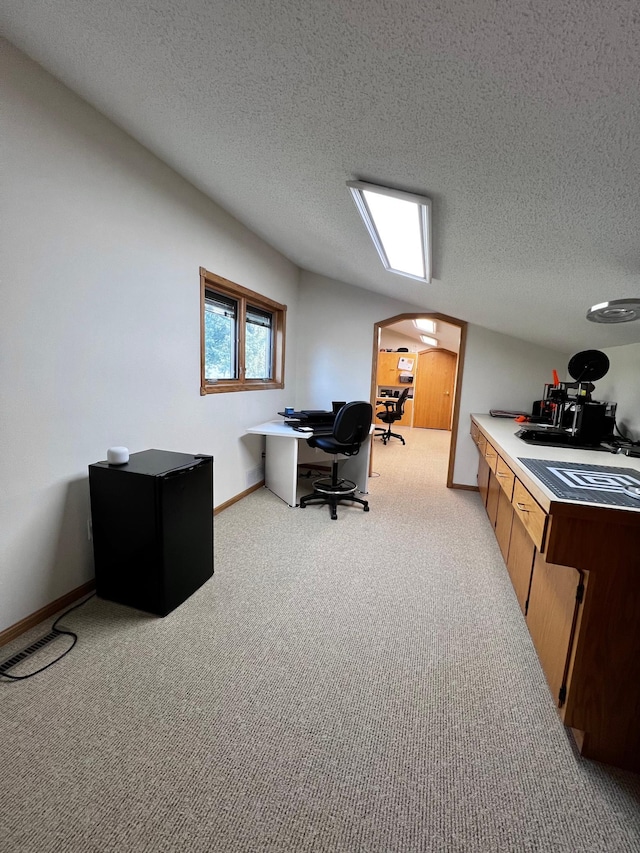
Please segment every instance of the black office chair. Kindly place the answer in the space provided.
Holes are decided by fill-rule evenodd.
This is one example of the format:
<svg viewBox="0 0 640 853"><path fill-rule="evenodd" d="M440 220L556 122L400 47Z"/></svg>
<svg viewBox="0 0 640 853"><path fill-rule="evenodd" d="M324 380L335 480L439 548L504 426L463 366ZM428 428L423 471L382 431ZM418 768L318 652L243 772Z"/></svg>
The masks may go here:
<svg viewBox="0 0 640 853"><path fill-rule="evenodd" d="M385 408L376 412L376 417L387 425L386 429L382 427L375 427L375 433L380 435L385 446L391 437L398 438L405 446L405 441L402 435L395 433L391 431L391 425L402 418L403 415L404 405L409 393L409 388L402 390L399 398L386 400L381 403Z"/></svg>
<svg viewBox="0 0 640 853"><path fill-rule="evenodd" d="M359 453L361 445L369 434L374 410L369 402L357 401L345 404L336 415L332 434L328 436L316 436L308 439L307 444L333 455L332 476L314 481L314 492L300 498L300 508L304 508L310 503L329 504L332 520L337 520L337 507L339 503L349 502L361 504L365 512L369 511L368 501L355 497L357 485L352 481L338 477L338 455L353 456Z"/></svg>

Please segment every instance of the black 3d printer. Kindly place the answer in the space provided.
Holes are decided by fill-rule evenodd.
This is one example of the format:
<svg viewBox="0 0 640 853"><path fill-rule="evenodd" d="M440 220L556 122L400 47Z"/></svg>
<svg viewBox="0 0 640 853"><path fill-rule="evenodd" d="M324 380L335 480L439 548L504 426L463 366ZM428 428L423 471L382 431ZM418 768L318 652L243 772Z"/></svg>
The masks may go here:
<svg viewBox="0 0 640 853"><path fill-rule="evenodd" d="M616 403L594 401L591 396L596 387L592 383L604 377L609 368L609 359L602 351L588 350L576 354L570 359L567 370L575 382L559 382L554 370L554 383L544 385L544 399L534 402L531 415L516 434L527 443L538 443L553 446L567 446L587 449L600 447L601 443L614 438Z"/></svg>

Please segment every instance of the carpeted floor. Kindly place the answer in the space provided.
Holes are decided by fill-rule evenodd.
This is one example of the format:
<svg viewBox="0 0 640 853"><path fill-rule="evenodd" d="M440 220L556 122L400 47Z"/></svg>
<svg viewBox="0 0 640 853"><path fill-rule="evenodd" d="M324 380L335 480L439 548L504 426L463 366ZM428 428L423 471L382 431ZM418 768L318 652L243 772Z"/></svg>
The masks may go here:
<svg viewBox="0 0 640 853"><path fill-rule="evenodd" d="M163 620L94 598L63 621L81 637L71 655L32 680L0 685L0 848L6 853L189 853L305 851L393 853L409 851L635 853L640 849L640 777L580 759L559 722L478 493L445 489L449 433L404 429L408 445L376 443L369 513L341 507L334 522L325 506L293 510L263 488L215 517L215 578ZM3 660L49 629L49 622L1 650Z"/></svg>

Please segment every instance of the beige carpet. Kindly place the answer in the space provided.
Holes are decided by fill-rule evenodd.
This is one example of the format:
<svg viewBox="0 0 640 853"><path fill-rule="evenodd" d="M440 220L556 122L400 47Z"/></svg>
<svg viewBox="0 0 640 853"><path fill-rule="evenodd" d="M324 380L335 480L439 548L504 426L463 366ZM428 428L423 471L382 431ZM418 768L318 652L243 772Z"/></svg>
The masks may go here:
<svg viewBox="0 0 640 853"><path fill-rule="evenodd" d="M376 443L369 512L341 507L334 522L325 506L293 510L263 488L215 517L215 577L164 620L93 598L62 623L79 634L79 644L63 661L30 681L0 684L0 849L5 853L120 853L270 851L376 851L461 851L637 853L640 848L640 777L580 759L559 722L478 493L445 489L448 433L404 429L408 445ZM2 660L48 629L50 622L1 650ZM43 652L21 665L23 672L46 660Z"/></svg>

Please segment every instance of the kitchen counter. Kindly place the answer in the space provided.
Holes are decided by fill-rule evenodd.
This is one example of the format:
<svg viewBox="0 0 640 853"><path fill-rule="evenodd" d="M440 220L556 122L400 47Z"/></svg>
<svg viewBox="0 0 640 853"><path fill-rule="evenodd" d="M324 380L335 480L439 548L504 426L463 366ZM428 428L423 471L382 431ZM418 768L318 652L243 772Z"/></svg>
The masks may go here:
<svg viewBox="0 0 640 853"><path fill-rule="evenodd" d="M611 490L609 480L614 475L633 482L636 474L640 477L640 459L607 452L527 444L515 435L520 426L511 419L498 419L485 414L472 414L470 432L479 452L478 487L517 598L561 720L570 729L582 756L640 772L640 727L636 716L640 703L640 501L629 506L616 506L615 481ZM561 479L579 482L575 494L595 483L587 500L561 498L539 477L543 475L558 488L554 476L559 470ZM540 476L528 468L524 460L547 460L551 465L542 467ZM598 467L621 469L622 474L598 471ZM598 502L601 489L609 503Z"/></svg>
<svg viewBox="0 0 640 853"><path fill-rule="evenodd" d="M617 513L640 514L640 499L635 506L614 507L608 502L592 502L586 503L577 499L559 498L539 477L518 460L524 459L545 460L560 463L575 463L583 465L622 468L640 477L640 458L598 450L585 450L568 447L556 447L540 444L532 444L525 442L515 434L521 427L513 419L494 418L487 414L472 414L472 419L492 443L500 446L500 454L532 493L536 500L545 511L566 512L569 507L583 506L586 511L594 509L612 510Z"/></svg>

